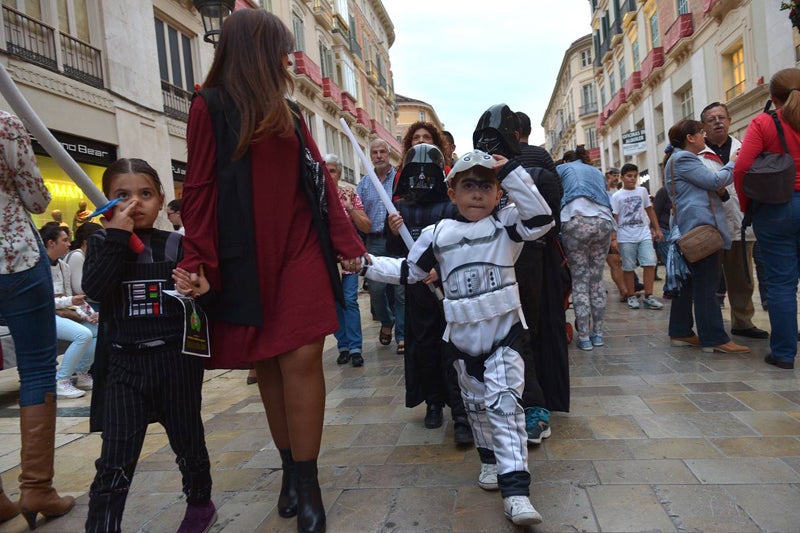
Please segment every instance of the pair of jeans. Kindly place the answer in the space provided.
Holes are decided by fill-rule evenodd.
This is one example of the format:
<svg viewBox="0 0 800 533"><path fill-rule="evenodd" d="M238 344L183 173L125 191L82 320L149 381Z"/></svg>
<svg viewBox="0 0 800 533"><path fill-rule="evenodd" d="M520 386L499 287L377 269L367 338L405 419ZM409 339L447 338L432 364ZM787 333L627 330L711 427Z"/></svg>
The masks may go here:
<svg viewBox="0 0 800 533"><path fill-rule="evenodd" d="M721 258L722 252L717 252L695 263L687 263L690 274L688 278L681 287L680 294L672 299L670 312L669 329L669 337L689 337L693 335L693 327L696 323L700 346L716 346L731 341L724 328L721 309L716 294L721 275ZM694 307L694 319L692 311Z"/></svg>
<svg viewBox="0 0 800 533"><path fill-rule="evenodd" d="M98 329L97 325L85 321L81 323L56 315L56 332L58 340L65 340L71 342L64 354L56 375L56 380L61 381L70 378L74 372L88 372L94 359Z"/></svg>
<svg viewBox="0 0 800 533"><path fill-rule="evenodd" d="M405 287L401 285L394 285L394 309L390 309L386 291L386 284L372 280L368 284L373 313L383 327L390 327L394 324L396 342L404 342L405 298ZM366 244L367 252L376 256L386 256L386 238L374 235L368 235Z"/></svg>
<svg viewBox="0 0 800 533"><path fill-rule="evenodd" d="M48 257L40 246L41 258L35 267L20 272L0 275L0 314L5 320L14 341L20 384L20 406L25 407L44 403L46 393L55 393L55 374L57 351L54 292Z"/></svg>
<svg viewBox="0 0 800 533"><path fill-rule="evenodd" d="M791 201L785 204L777 205L761 204L756 207L753 226L763 260L764 271L767 288L768 310L771 325L770 346L773 358L780 361L793 362L797 352L797 290L800 271L798 264L800 260L800 192L795 192Z"/></svg>
<svg viewBox="0 0 800 533"><path fill-rule="evenodd" d="M348 351L352 353L361 353L362 349L362 335L360 311L358 301L358 274L351 274L343 273L341 282L344 295L345 308L337 304L336 308L339 327L335 334L339 352Z"/></svg>

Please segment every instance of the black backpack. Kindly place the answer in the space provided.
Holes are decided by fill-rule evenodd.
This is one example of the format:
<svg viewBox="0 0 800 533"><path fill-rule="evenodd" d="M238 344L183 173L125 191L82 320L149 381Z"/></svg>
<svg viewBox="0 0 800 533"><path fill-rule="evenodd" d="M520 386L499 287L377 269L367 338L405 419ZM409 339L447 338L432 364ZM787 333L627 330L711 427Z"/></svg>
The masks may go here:
<svg viewBox="0 0 800 533"><path fill-rule="evenodd" d="M782 125L775 111L770 111L771 100L766 103L764 112L770 114L776 127L783 151L781 154L763 152L757 156L749 170L745 173L742 183L742 192L751 200L745 213L742 224L740 237L742 242L744 268L747 281L751 281L747 267L745 245L745 231L752 223L754 213L761 204L784 204L790 202L795 191L796 168L794 159L789 152Z"/></svg>

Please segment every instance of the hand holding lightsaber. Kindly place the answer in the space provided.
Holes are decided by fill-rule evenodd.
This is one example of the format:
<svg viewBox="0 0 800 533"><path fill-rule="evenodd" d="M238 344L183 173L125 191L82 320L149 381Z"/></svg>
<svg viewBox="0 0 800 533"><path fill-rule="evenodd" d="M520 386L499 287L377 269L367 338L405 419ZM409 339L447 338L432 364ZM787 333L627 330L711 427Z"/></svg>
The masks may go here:
<svg viewBox="0 0 800 533"><path fill-rule="evenodd" d="M370 180L386 209L388 214L399 214L391 200L384 189L383 185L376 173L373 166L364 153L344 118L340 118L340 123L355 149ZM399 228L399 233L409 251L415 242L404 223ZM433 293L434 292L439 300L443 300L443 295L441 291L433 285L427 285Z"/></svg>

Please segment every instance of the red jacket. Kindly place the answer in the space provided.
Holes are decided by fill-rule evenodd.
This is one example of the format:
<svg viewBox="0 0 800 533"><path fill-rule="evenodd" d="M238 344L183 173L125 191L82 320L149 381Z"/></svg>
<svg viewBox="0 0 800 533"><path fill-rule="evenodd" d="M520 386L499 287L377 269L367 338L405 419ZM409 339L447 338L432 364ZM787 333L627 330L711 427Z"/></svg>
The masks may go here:
<svg viewBox="0 0 800 533"><path fill-rule="evenodd" d="M740 207L743 212L747 209L749 199L743 193L742 184L745 173L749 170L757 156L763 152L784 153L776 127L770 115L766 113L761 113L752 120L746 132L739 155L734 167L734 183L740 202ZM782 115L779 109L778 114L784 131L787 146L795 161L797 172L795 179L795 191L800 191L800 132L796 131L782 119Z"/></svg>

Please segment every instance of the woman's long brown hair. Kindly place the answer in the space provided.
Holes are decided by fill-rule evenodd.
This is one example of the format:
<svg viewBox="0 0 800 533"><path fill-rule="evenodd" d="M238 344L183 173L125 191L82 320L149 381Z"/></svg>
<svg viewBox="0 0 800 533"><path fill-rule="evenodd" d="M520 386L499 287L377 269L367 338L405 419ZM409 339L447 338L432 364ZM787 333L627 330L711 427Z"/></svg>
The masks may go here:
<svg viewBox="0 0 800 533"><path fill-rule="evenodd" d="M204 87L220 87L230 96L241 115L241 127L239 140L233 158L241 157L252 142L268 135L290 136L294 130L293 117L284 97L293 89L293 80L282 61L284 56L294 51L294 39L292 33L279 18L263 9L242 9L231 14L224 23L212 65L204 83Z"/></svg>

